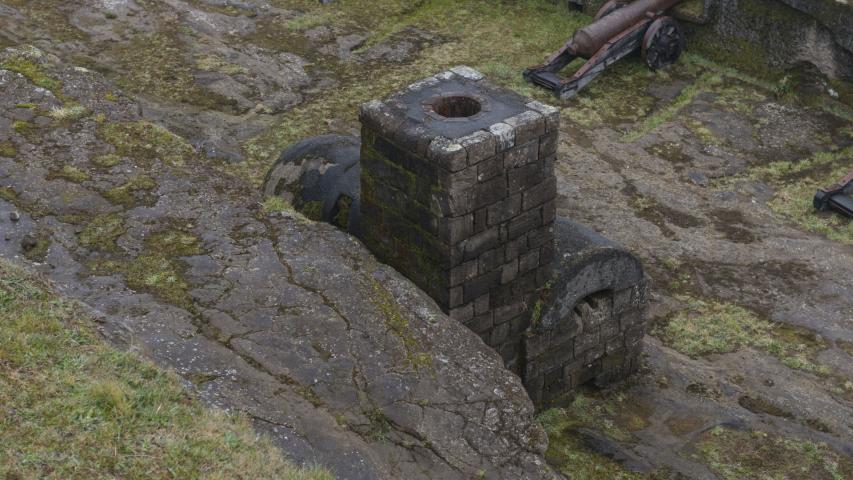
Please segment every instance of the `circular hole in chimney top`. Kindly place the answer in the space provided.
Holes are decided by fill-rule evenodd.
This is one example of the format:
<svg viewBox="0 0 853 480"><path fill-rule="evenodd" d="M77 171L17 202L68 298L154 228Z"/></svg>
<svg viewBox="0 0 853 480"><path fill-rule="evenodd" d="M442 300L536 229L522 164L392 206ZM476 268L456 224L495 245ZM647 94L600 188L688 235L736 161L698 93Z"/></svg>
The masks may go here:
<svg viewBox="0 0 853 480"><path fill-rule="evenodd" d="M482 110L482 105L478 100L470 96L458 95L452 95L437 98L432 104L432 108L435 113L443 117L450 118L462 118L474 116Z"/></svg>

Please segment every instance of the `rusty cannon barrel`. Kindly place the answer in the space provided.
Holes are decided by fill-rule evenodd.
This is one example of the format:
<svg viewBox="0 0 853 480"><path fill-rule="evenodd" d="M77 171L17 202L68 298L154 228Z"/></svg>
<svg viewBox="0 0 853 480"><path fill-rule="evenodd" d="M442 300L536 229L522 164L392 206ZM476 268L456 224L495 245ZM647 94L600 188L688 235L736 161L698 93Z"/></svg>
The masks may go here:
<svg viewBox="0 0 853 480"><path fill-rule="evenodd" d="M582 28L575 33L571 42L570 49L574 55L587 59L591 57L610 40L644 18L648 13L665 11L680 3L683 0L637 0L621 7L616 7L615 2L613 8L618 8L603 16L587 26ZM602 11L607 8L606 4Z"/></svg>

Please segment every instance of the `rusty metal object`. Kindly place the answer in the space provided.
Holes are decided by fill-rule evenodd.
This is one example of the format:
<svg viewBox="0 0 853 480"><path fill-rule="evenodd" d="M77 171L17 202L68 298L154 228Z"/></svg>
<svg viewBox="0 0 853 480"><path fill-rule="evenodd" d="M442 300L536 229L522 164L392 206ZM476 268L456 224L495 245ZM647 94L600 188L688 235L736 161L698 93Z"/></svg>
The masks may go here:
<svg viewBox="0 0 853 480"><path fill-rule="evenodd" d="M576 56L589 59L593 55L612 38L630 27L651 13L662 12L681 2L683 0L636 0L636 1L616 9L593 23L582 28L575 33L572 39L572 49Z"/></svg>
<svg viewBox="0 0 853 480"><path fill-rule="evenodd" d="M624 7L626 4L625 0L609 0L599 8L594 17L594 21L597 21L603 17L611 13L617 9Z"/></svg>
<svg viewBox="0 0 853 480"><path fill-rule="evenodd" d="M677 24L675 20L671 17L666 16L659 18L652 23L645 33L642 46L642 57L649 68L653 71L674 63L683 51L685 42L684 36Z"/></svg>
<svg viewBox="0 0 853 480"><path fill-rule="evenodd" d="M818 190L815 195L813 202L814 207L819 211L832 210L842 214L853 219L853 170L851 170L846 177L837 183L825 189Z"/></svg>
<svg viewBox="0 0 853 480"><path fill-rule="evenodd" d="M578 30L569 41L543 64L527 69L523 74L529 82L551 89L561 98L571 98L609 65L640 48L648 66L654 70L665 67L676 60L684 48L684 36L675 20L664 13L684 0L638 0L628 4L612 0L602 6L596 15L594 22ZM588 59L569 79L560 78L556 73L577 58Z"/></svg>

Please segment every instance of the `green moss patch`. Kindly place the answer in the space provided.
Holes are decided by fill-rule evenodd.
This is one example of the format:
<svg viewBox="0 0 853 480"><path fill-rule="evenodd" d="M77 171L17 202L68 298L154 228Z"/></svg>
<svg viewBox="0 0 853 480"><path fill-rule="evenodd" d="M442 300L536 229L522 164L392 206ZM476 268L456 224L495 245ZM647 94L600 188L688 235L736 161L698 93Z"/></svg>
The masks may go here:
<svg viewBox="0 0 853 480"><path fill-rule="evenodd" d="M650 477L630 472L624 469L616 462L592 450L587 446L578 430L584 428L595 430L614 440L628 442L633 439L631 432L646 427L648 411L620 394L607 398L596 398L581 392L568 407L551 409L541 413L537 419L548 435L549 445L546 456L550 464L558 470L574 479L593 480L630 480ZM651 478L656 478L653 472Z"/></svg>
<svg viewBox="0 0 853 480"><path fill-rule="evenodd" d="M18 198L17 194L13 188L3 186L5 187L0 187L0 198L7 201L14 203Z"/></svg>
<svg viewBox="0 0 853 480"><path fill-rule="evenodd" d="M153 34L140 34L135 36L128 42L116 44L109 52L125 69L120 73L118 84L126 91L142 94L146 94L180 103L188 103L206 108L215 109L225 106L233 106L230 101L220 95L203 88L195 82L192 66L194 62L183 53L186 49L177 32L160 32Z"/></svg>
<svg viewBox="0 0 853 480"><path fill-rule="evenodd" d="M128 206L132 206L137 202L136 197L136 193L149 191L154 189L157 185L155 181L150 177L146 175L135 175L122 185L113 188L103 193L104 197L113 203Z"/></svg>
<svg viewBox="0 0 853 480"><path fill-rule="evenodd" d="M50 238L45 235L41 235L36 240L35 244L30 246L23 251L24 256L31 261L36 262L43 262L47 255L51 242Z"/></svg>
<svg viewBox="0 0 853 480"><path fill-rule="evenodd" d="M853 246L853 222L839 215L828 212L817 212L814 208L812 202L816 190L827 187L837 182L853 168L853 146L818 153L798 161L778 161L751 168L745 175L730 178L716 185L722 188L729 188L736 183L745 179L757 180L770 184L775 190L775 194L769 203L769 207L778 214L788 219L803 229L825 235L829 239Z"/></svg>
<svg viewBox="0 0 853 480"><path fill-rule="evenodd" d="M248 418L207 409L188 394L175 374L160 369L133 353L117 351L106 345L94 331L94 322L78 305L54 295L39 281L3 261L0 265L0 477L8 479L41 478L83 479L94 478L271 478L317 480L331 480L331 474L318 468L298 468L288 463L269 439L255 433Z"/></svg>
<svg viewBox="0 0 853 480"><path fill-rule="evenodd" d="M10 158L15 158L17 155L17 150L14 144L11 141L8 140L0 142L0 156Z"/></svg>
<svg viewBox="0 0 853 480"><path fill-rule="evenodd" d="M656 104L655 98L648 94L648 86L658 77L666 77L666 72L652 72L638 59L627 59L610 67L606 74L599 75L579 96L572 100L565 113L567 118L584 127L595 127L603 125L616 125L636 122L651 114ZM574 67L570 65L564 72L568 72ZM612 101L616 97L620 101Z"/></svg>
<svg viewBox="0 0 853 480"><path fill-rule="evenodd" d="M200 245L200 239L193 234L180 230L166 230L151 234L146 239L146 246L150 251L159 252L170 257L177 256L189 256L202 254L203 250Z"/></svg>
<svg viewBox="0 0 853 480"><path fill-rule="evenodd" d="M135 290L150 293L168 302L180 307L187 308L191 305L191 300L188 294L189 285L182 277L184 266L179 261L171 259L159 252L143 253L127 265L126 278L127 286Z"/></svg>
<svg viewBox="0 0 853 480"><path fill-rule="evenodd" d="M91 163L100 168L107 169L117 165L121 162L121 157L117 155L113 154L106 154L97 156L91 159Z"/></svg>
<svg viewBox="0 0 853 480"><path fill-rule="evenodd" d="M761 320L748 310L732 304L709 302L687 297L681 297L687 304L686 309L675 316L658 332L667 344L679 351L693 357L714 353L726 353L735 351L742 347L755 344L761 339L769 337L769 333L772 329L772 324Z"/></svg>
<svg viewBox="0 0 853 480"><path fill-rule="evenodd" d="M705 73L684 88L677 97L662 108L647 116L640 122L638 126L623 136L623 140L630 142L635 141L664 123L673 119L680 110L692 102L697 95L721 83L722 79L719 75L710 73ZM619 104L622 102L610 102L614 104Z"/></svg>
<svg viewBox="0 0 853 480"><path fill-rule="evenodd" d="M780 359L782 363L790 368L801 370L824 376L829 375L829 369L816 361L817 354L829 347L824 341L810 332L783 325L777 325L762 319L749 310L733 304L723 302L707 301L685 296L676 297L685 303L685 309L677 313L662 325L657 326L652 333L659 336L667 345L693 358L714 353L730 353L745 347L756 347Z"/></svg>
<svg viewBox="0 0 853 480"><path fill-rule="evenodd" d="M76 27L70 20L74 6L65 1L57 0L4 0L4 4L15 6L18 11L22 13L29 28L35 31L46 32L50 34L47 38L56 43L75 41L84 41L88 39L88 34Z"/></svg>
<svg viewBox="0 0 853 480"><path fill-rule="evenodd" d="M49 75L39 64L30 57L35 55L35 53L25 55L23 54L13 54L0 61L0 68L8 70L22 74L27 78L35 85L47 89L54 93L60 92L62 83Z"/></svg>
<svg viewBox="0 0 853 480"><path fill-rule="evenodd" d="M49 174L48 178L53 180L57 178L66 180L73 183L81 183L89 179L90 177L87 173L71 165L64 165L60 170L54 171Z"/></svg>
<svg viewBox="0 0 853 480"><path fill-rule="evenodd" d="M817 480L841 480L853 477L853 464L849 458L833 450L823 443L816 443L758 431L746 432L721 427L717 427L700 436L697 448L697 453L693 455L705 463L724 480L756 480L797 478Z"/></svg>
<svg viewBox="0 0 853 480"><path fill-rule="evenodd" d="M127 231L121 214L106 214L97 216L82 230L78 237L81 244L87 247L103 251L113 251L117 250L116 240Z"/></svg>
<svg viewBox="0 0 853 480"><path fill-rule="evenodd" d="M183 139L160 126L143 120L132 122L105 123L99 130L99 136L106 142L114 146L118 155L129 157L135 161L144 165L150 165L156 158L168 164L179 166L184 164L196 155L192 146Z"/></svg>
<svg viewBox="0 0 853 480"><path fill-rule="evenodd" d="M233 64L220 57L211 55L196 57L196 66L199 70L218 72L230 75L245 74L249 73L245 67Z"/></svg>

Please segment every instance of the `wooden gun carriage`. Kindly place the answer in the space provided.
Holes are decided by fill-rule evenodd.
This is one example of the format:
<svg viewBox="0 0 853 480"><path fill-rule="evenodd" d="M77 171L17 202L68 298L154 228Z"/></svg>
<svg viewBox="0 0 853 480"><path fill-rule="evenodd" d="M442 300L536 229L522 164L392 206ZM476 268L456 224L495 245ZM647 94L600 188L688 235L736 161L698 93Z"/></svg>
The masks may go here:
<svg viewBox="0 0 853 480"><path fill-rule="evenodd" d="M648 67L655 70L674 63L683 51L685 42L683 32L674 18L666 15L667 10L679 4L683 0L637 0L631 3L618 0L611 0L602 6L596 14L594 22L578 30L566 44L543 64L529 68L524 73L525 80L551 90L561 98L571 98L608 66L639 49ZM561 78L557 73L578 58L588 59L570 78Z"/></svg>

